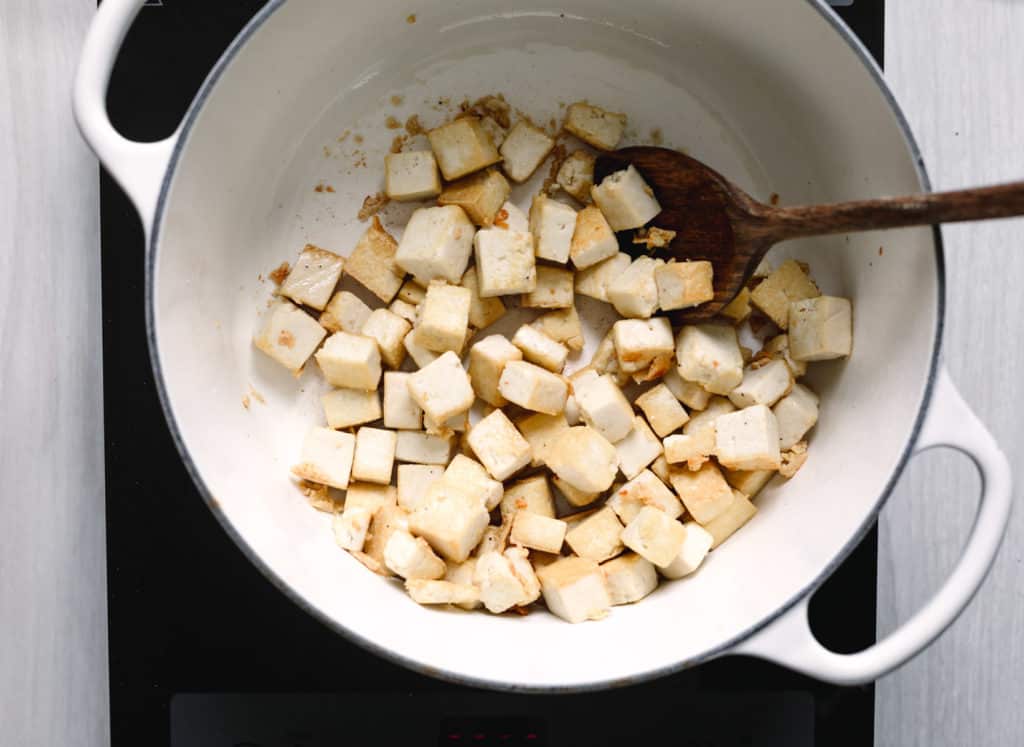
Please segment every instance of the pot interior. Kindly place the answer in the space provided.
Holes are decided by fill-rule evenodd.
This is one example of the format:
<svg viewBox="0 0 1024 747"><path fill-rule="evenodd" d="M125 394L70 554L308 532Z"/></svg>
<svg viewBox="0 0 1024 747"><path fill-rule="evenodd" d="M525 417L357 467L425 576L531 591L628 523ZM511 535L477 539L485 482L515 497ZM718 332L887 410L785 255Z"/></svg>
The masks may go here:
<svg viewBox="0 0 1024 747"><path fill-rule="evenodd" d="M183 450L226 528L277 584L334 627L428 672L502 687L577 687L624 682L718 654L815 584L865 530L900 465L924 402L940 316L941 266L931 230L919 229L791 242L775 248L771 260L793 255L807 261L824 292L854 299L855 351L849 362L814 365L809 383L822 397L820 424L812 431L809 461L791 482L769 486L757 500L759 514L687 580L669 583L638 605L618 608L603 622L571 626L543 613L500 617L417 607L396 583L376 577L335 546L328 516L311 509L288 476L308 427L323 422L318 398L325 388L314 363L297 380L253 348L249 341L273 288L266 275L310 242L346 255L367 226L355 217L365 197L382 189L383 157L400 131L385 124L417 114L427 128L443 122L460 101L498 93L539 122L562 119L564 104L582 99L629 114L628 144L660 140L705 161L762 200L777 192L783 205L913 192L921 187L915 159L889 101L859 56L817 6L804 0L741 4L702 0L625 3L566 0L555 10L542 3L457 2L377 2L359 7L327 0L272 3L205 92L189 123L160 214L151 257L153 330L162 384ZM579 307L589 325L589 353L609 314L597 303ZM412 207L391 205L381 216L396 235ZM513 191L513 199L525 208L547 170Z"/></svg>

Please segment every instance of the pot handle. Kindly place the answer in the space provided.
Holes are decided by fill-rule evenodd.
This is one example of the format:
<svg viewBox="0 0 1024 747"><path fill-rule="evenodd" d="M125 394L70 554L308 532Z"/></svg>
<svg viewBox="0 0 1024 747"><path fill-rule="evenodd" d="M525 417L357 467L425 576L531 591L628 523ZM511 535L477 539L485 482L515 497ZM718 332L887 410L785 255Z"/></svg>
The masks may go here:
<svg viewBox="0 0 1024 747"><path fill-rule="evenodd" d="M119 134L110 121L106 107L106 95L112 69L125 36L145 0L105 0L100 5L87 34L74 83L73 98L73 111L80 130L85 140L135 205L148 237L151 230L162 182L181 129L162 141L146 143L132 141Z"/></svg>
<svg viewBox="0 0 1024 747"><path fill-rule="evenodd" d="M876 679L903 664L923 650L954 621L970 601L984 580L999 548L1009 517L1011 505L1011 476L1009 463L991 435L966 404L943 367L937 376L932 404L914 448L914 455L939 445L959 449L974 461L982 477L982 493L976 518L962 556L949 577L933 597L910 619L883 639L863 651L852 654L838 654L823 647L810 630L808 619L809 594L767 626L728 652L766 659L821 680L842 685L862 684Z"/></svg>

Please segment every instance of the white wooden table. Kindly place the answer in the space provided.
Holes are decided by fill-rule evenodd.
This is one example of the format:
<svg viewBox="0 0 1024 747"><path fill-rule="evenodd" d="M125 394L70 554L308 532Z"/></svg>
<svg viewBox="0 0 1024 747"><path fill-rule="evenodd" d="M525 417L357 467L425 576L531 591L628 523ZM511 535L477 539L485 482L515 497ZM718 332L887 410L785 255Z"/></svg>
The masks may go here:
<svg viewBox="0 0 1024 747"><path fill-rule="evenodd" d="M0 0L0 319L0 742L22 746L97 747L108 743L101 380L98 179L96 165L77 135L69 110L70 81L83 34L95 6L94 0ZM1024 3L1011 0L888 0L886 72L916 132L937 189L1024 177L1024 44ZM1024 745L1024 512L1017 511L1000 557L985 587L963 617L927 653L877 685L876 743L904 747ZM945 355L955 381L1017 465L1024 463L1022 352L1024 220L946 228L949 294ZM963 458L938 453L914 461L882 516L879 565L879 634L906 618L941 580L956 558L976 505L977 479Z"/></svg>

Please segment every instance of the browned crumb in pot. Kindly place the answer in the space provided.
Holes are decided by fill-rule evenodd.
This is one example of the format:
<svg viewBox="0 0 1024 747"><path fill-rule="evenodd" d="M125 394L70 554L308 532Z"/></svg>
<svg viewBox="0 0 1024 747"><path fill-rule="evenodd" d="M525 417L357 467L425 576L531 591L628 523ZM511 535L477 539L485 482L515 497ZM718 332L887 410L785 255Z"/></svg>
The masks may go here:
<svg viewBox="0 0 1024 747"><path fill-rule="evenodd" d="M353 139L356 144L360 144L363 143L364 139L362 135L358 133L354 135Z"/></svg>
<svg viewBox="0 0 1024 747"><path fill-rule="evenodd" d="M406 121L405 128L408 135L413 136L420 134L424 134L426 131L420 122L418 115L412 114Z"/></svg>
<svg viewBox="0 0 1024 747"><path fill-rule="evenodd" d="M347 129L341 133L338 137L336 141L340 143L345 141L351 135L351 131Z"/></svg>
<svg viewBox="0 0 1024 747"><path fill-rule="evenodd" d="M329 193L335 193L335 190L333 186L329 185L325 185L325 191Z"/></svg>
<svg viewBox="0 0 1024 747"><path fill-rule="evenodd" d="M367 196L364 200L363 204L357 215L358 219L364 222L378 213L390 201L386 194L379 192L375 194Z"/></svg>
<svg viewBox="0 0 1024 747"><path fill-rule="evenodd" d="M397 118L392 115L388 115L385 121L385 124L388 129L398 129L402 127L401 122Z"/></svg>
<svg viewBox="0 0 1024 747"><path fill-rule="evenodd" d="M395 94L390 97L390 100L393 106L400 106L404 101L404 97L400 95Z"/></svg>
<svg viewBox="0 0 1024 747"><path fill-rule="evenodd" d="M286 261L283 262L276 268L268 274L268 276L274 284L280 286L284 281L290 272L290 264Z"/></svg>
<svg viewBox="0 0 1024 747"><path fill-rule="evenodd" d="M779 204L780 198L779 194L773 192L770 196L770 205L776 206Z"/></svg>
<svg viewBox="0 0 1024 747"><path fill-rule="evenodd" d="M324 186L321 182L314 187L314 191L318 193L320 193L324 192Z"/></svg>
<svg viewBox="0 0 1024 747"><path fill-rule="evenodd" d="M567 148L562 144L558 142L553 149L551 155L551 162L548 174L543 183L541 191L548 194L552 194L561 189L557 183L557 175L567 155Z"/></svg>
<svg viewBox="0 0 1024 747"><path fill-rule="evenodd" d="M500 228L507 229L509 226L507 222L509 215L508 211L504 208L500 208L493 221L493 226Z"/></svg>
<svg viewBox="0 0 1024 747"><path fill-rule="evenodd" d="M396 154L402 152L407 140L407 136L396 136L393 140L390 149L390 153Z"/></svg>
<svg viewBox="0 0 1024 747"><path fill-rule="evenodd" d="M252 398L262 404L266 404L266 401L263 395L257 390L250 385L250 391L249 393Z"/></svg>
<svg viewBox="0 0 1024 747"><path fill-rule="evenodd" d="M661 146L663 143L663 134L661 128L656 128L651 131L650 136L650 140L653 145L657 146Z"/></svg>
<svg viewBox="0 0 1024 747"><path fill-rule="evenodd" d="M250 407L250 401L249 397L246 395L242 397L242 405L244 409L248 410Z"/></svg>
<svg viewBox="0 0 1024 747"><path fill-rule="evenodd" d="M805 463L807 459L807 441L801 441L793 445L789 451L783 451L781 455L781 465L778 472L787 479L793 477Z"/></svg>
<svg viewBox="0 0 1024 747"><path fill-rule="evenodd" d="M409 24L415 24L417 20L417 15L414 13L407 15L406 22Z"/></svg>

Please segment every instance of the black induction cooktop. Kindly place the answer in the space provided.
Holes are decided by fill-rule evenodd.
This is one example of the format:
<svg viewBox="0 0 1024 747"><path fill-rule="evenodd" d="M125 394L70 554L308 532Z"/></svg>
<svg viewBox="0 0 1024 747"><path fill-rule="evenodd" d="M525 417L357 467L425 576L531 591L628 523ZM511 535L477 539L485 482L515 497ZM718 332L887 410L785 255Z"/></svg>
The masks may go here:
<svg viewBox="0 0 1024 747"><path fill-rule="evenodd" d="M649 683L603 693L550 696L501 694L455 686L405 670L346 641L296 607L250 564L214 519L191 482L174 447L159 405L146 351L143 296L144 236L132 206L105 172L101 175L110 684L113 745L195 747L311 747L351 745L701 745L871 745L873 740L874 687L842 688L824 685L761 661L734 656ZM121 132L137 140L154 140L170 135L220 53L263 3L255 0L151 0L141 11L117 61L109 94L111 116ZM873 642L875 633L876 534L873 530L817 595L811 605L812 627L823 642L838 651L853 652ZM882 0L857 0L837 10L881 62L884 12Z"/></svg>

